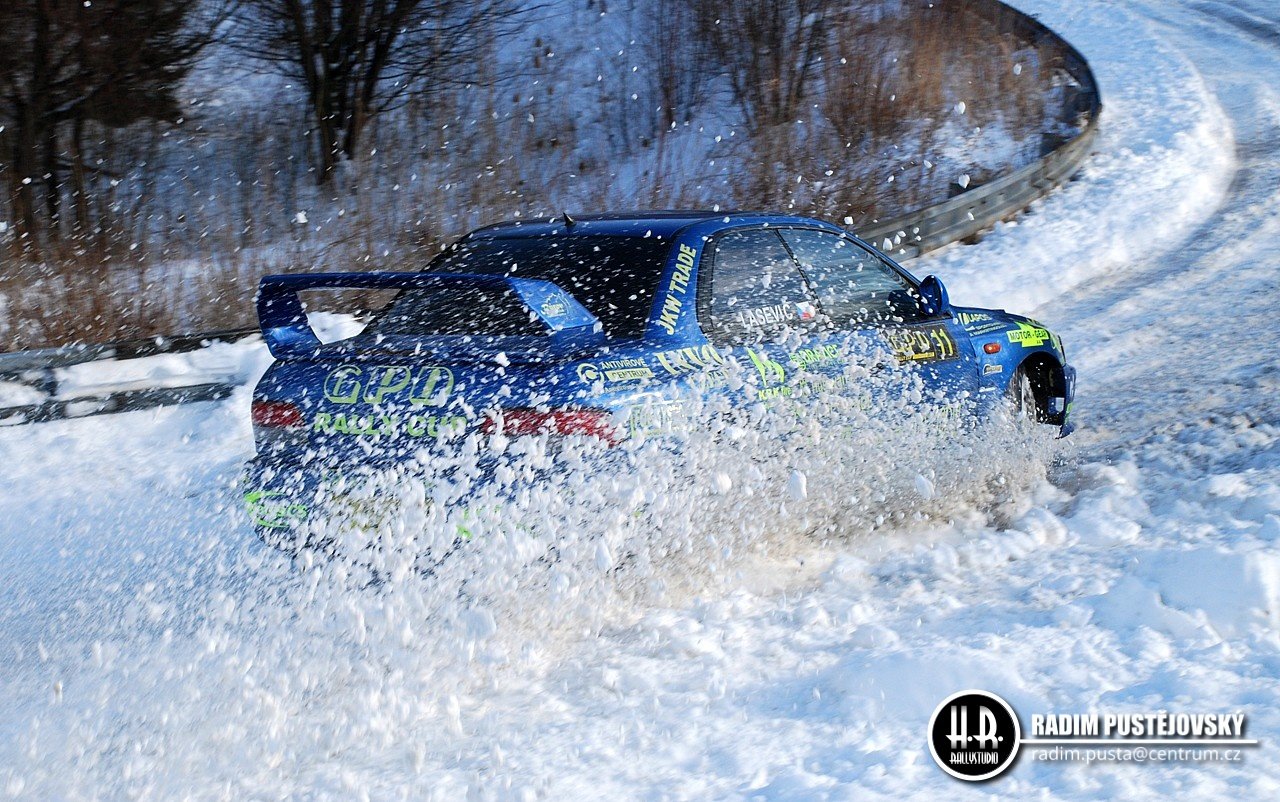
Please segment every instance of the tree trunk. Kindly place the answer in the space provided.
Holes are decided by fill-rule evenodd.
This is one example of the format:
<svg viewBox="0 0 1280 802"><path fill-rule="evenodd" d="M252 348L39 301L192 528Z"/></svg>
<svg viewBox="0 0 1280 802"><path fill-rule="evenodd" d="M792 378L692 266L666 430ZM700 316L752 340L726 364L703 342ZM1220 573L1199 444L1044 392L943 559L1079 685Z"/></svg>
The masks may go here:
<svg viewBox="0 0 1280 802"><path fill-rule="evenodd" d="M321 168L317 177L317 183L321 186L329 186L333 181L337 164L337 156L341 148L337 131L331 115L317 107L317 121L318 147Z"/></svg>
<svg viewBox="0 0 1280 802"><path fill-rule="evenodd" d="M71 173L74 209L75 213L74 230L78 235L84 235L89 229L88 198L85 183L85 175L83 155L83 134L84 120L78 113L73 122L71 142Z"/></svg>
<svg viewBox="0 0 1280 802"><path fill-rule="evenodd" d="M50 124L46 126L43 147L43 176L45 184L45 200L48 238L51 243L60 240L61 189L57 161L57 134L56 125Z"/></svg>
<svg viewBox="0 0 1280 802"><path fill-rule="evenodd" d="M11 201L17 238L22 250L35 253L39 250L39 231L32 177L35 172L37 153L33 128L33 114L28 103L24 104L18 122L14 138Z"/></svg>

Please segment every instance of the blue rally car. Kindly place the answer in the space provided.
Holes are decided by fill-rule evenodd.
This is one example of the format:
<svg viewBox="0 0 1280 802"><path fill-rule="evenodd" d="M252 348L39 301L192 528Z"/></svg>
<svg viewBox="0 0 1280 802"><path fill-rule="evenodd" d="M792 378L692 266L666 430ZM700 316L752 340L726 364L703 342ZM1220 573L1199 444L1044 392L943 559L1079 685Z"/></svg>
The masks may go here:
<svg viewBox="0 0 1280 802"><path fill-rule="evenodd" d="M456 438L533 434L592 437L614 444L653 424L641 409L655 399L690 391L747 394L754 400L792 393L796 375L848 359L840 344L852 335L875 340L902 365L950 397L970 399L979 414L1006 398L1036 420L1067 432L1075 379L1059 338L1035 321L997 310L951 306L942 283L932 276L920 281L882 254L835 225L801 217L748 213L650 212L499 224L473 231L435 258L420 273L382 272L266 276L256 303L264 336L275 361L255 388L251 409L258 455L247 466L245 502L259 533L270 542L293 549L313 506L318 476L356 464L377 467L416 458ZM335 288L398 290L396 297L356 336L324 345L309 326L300 291ZM723 374L730 362L756 374L749 391L731 382L706 380Z"/></svg>

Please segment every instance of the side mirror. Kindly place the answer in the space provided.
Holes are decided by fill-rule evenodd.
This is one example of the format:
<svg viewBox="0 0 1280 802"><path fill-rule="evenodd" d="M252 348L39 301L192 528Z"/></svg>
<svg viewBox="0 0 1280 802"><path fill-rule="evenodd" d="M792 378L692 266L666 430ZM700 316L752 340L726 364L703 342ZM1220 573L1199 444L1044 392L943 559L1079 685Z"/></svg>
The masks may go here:
<svg viewBox="0 0 1280 802"><path fill-rule="evenodd" d="M934 275L928 275L919 286L921 310L928 316L938 316L948 313L950 309L950 303L947 291L942 281Z"/></svg>

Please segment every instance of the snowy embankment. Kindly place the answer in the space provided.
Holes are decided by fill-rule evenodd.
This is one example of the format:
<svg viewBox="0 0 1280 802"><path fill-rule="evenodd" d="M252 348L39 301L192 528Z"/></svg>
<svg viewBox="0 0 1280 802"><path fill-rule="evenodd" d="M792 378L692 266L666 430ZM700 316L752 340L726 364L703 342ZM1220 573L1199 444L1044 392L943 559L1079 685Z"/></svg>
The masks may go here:
<svg viewBox="0 0 1280 802"><path fill-rule="evenodd" d="M251 446L245 389L226 402L0 430L0 649L0 793L35 799L75 796L478 799L1035 797L1051 799L1276 797L1280 775L1273 744L1280 738L1280 558L1280 408L1274 359L1244 346L1258 321L1276 313L1270 261L1280 248L1280 211L1271 191L1280 175L1279 53L1203 12L1154 2L1125 10L1098 0L1070 5L1022 1L1091 58L1107 103L1096 157L1080 179L972 247L957 247L912 267L944 275L956 300L1032 312L1064 332L1069 355L1081 368L1080 431L1051 468L974 452L1018 492L956 492L943 517L915 520L896 497L874 533L852 524L821 539L777 536L710 573L674 564L643 586L606 593L608 584L510 588L505 602L468 607L456 594L338 592L257 547L239 515L232 483ZM1026 759L990 786L963 786L934 767L924 746L927 718L942 697L969 686L996 691L1022 711L1243 711L1262 746L1240 763L1055 764ZM765 523L786 527L804 495L820 500L831 488L784 473ZM705 555L736 542L731 526L705 534ZM735 527L749 533L763 501L757 494ZM908 463L920 443L904 442L883 461ZM263 357L253 346L237 346L246 375ZM1232 127L1245 162L1233 184ZM935 489L922 474L913 485L922 505Z"/></svg>
<svg viewBox="0 0 1280 802"><path fill-rule="evenodd" d="M954 296L974 305L1013 309L1035 309L1085 282L1124 271L1127 266L1166 251L1186 239L1224 199L1234 169L1231 124L1198 71L1175 42L1150 36L1149 23L1133 10L1115 6L1075 5L1068 7L1034 0L1016 5L1037 16L1084 52L1096 74L1104 104L1103 121L1093 153L1079 179L1034 205L1030 211L984 235L981 248L953 246L913 266L916 271L933 270L946 280Z"/></svg>

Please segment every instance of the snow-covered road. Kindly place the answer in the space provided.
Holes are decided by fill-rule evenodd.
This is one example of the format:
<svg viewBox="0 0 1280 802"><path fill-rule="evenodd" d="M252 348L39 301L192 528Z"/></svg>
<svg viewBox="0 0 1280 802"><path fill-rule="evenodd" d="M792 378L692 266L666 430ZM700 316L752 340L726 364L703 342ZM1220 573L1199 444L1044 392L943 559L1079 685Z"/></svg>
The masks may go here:
<svg viewBox="0 0 1280 802"><path fill-rule="evenodd" d="M1020 0L1090 57L1107 103L1096 155L1080 179L974 246L952 248L912 267L945 276L957 301L1033 313L1062 333L1080 374L1078 432L1059 452L1046 480L1030 476L1016 499L995 505L964 499L947 520L841 533L742 556L725 575L699 576L664 595L583 593L587 611L512 601L496 619L482 610L444 630L418 618L444 602L292 586L287 565L258 548L236 513L230 485L251 446L244 392L225 403L0 430L0 793L23 798L403 798L410 799L827 798L1276 798L1280 785L1280 367L1273 329L1280 303L1280 8L1263 0L1190 3ZM1259 746L1240 763L1054 764L1023 757L1010 773L985 786L965 786L936 769L924 745L927 718L944 696L970 686L998 692L1023 713L1110 710L1246 713Z"/></svg>

